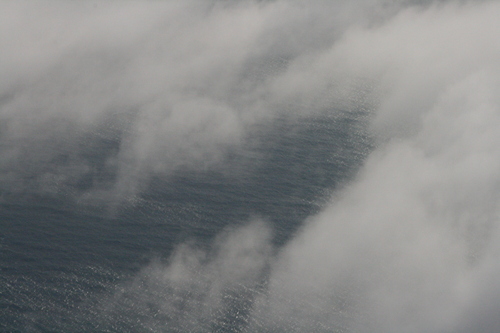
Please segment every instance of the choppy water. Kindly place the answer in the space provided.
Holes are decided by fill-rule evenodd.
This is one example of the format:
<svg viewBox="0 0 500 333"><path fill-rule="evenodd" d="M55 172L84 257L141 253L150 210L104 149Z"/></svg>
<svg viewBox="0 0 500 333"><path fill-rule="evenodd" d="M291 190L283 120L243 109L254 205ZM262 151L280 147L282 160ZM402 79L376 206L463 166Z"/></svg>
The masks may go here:
<svg viewBox="0 0 500 333"><path fill-rule="evenodd" d="M500 98L500 3L488 0L420 0L256 1L252 0L118 1L0 1L0 332L200 332L498 333L500 300Z"/></svg>
<svg viewBox="0 0 500 333"><path fill-rule="evenodd" d="M362 114L347 113L340 117L313 116L299 121L282 119L259 130L245 147L234 150L221 166L215 166L206 171L192 170L180 171L166 179L155 179L146 190L135 198L133 203L122 204L112 212L94 211L70 205L64 200L53 199L44 205L24 195L18 205L14 194L0 207L1 243L0 274L2 330L16 332L121 331L140 331L144 329L142 321L152 320L147 315L123 304L123 300L113 299L113 295L133 280L135 275L152 260L160 258L167 259L175 246L186 241L194 241L200 246L210 247L211 242L216 235L229 226L243 225L253 218L258 217L272 224L275 233L273 241L278 247L289 239L308 216L318 212L333 190L351 177L370 148L369 139L363 133ZM233 319L217 331L231 332L243 328ZM105 312L102 307L114 307L113 311ZM164 320L164 329L168 329L169 321Z"/></svg>

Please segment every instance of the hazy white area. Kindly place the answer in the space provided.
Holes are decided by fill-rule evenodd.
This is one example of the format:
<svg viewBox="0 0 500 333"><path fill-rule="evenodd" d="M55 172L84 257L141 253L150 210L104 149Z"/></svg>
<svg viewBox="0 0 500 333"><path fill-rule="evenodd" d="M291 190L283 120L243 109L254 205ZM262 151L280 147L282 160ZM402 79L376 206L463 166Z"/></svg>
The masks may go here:
<svg viewBox="0 0 500 333"><path fill-rule="evenodd" d="M334 196L325 210L309 219L294 239L282 249L272 249L268 227L262 221L227 233L215 241L213 253L205 253L188 244L178 249L168 266L155 262L137 278L149 281L154 295L170 288L198 294L197 303L190 303L174 316L176 326L192 329L225 306L223 290L237 286L253 290L251 311L243 317L250 331L443 332L497 332L500 325L500 251L499 216L500 180L500 4L493 1L392 2L388 1L282 1L262 2L243 1L125 2L0 2L0 186L14 192L34 188L41 192L66 191L92 168L80 151L100 133L119 137L117 148L108 154L102 166L118 173L113 183L96 183L92 188L75 194L77 200L103 200L139 193L152 175L166 175L182 167L203 168L224 163L225 150L243 143L253 124L265 123L284 113L292 117L363 107L373 115L369 130L378 143L356 178ZM178 312L170 292L151 300L166 314ZM161 330L162 322L151 319L151 329ZM137 308L148 301L137 298ZM64 154L64 163L55 162Z"/></svg>

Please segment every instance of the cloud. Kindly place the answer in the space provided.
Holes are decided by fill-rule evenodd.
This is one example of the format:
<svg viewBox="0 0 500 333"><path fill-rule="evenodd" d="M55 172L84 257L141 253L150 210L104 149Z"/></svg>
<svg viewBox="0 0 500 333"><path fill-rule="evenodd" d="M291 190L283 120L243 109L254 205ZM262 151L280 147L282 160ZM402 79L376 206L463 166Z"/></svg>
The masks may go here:
<svg viewBox="0 0 500 333"><path fill-rule="evenodd" d="M2 82L0 87L2 156L1 185L5 192L13 194L61 195L80 202L122 199L139 194L147 185L151 177L168 175L182 167L205 168L222 162L227 150L241 145L255 124L265 123L281 114L296 115L321 108L313 103L291 104L288 97L293 91L277 94L273 87L294 59L317 53L332 44L352 20L369 21L366 8L359 3L340 2L330 5L318 2L305 7L297 2L211 2L189 1L181 3L161 2L51 2L17 3L6 1L2 4Z"/></svg>
<svg viewBox="0 0 500 333"><path fill-rule="evenodd" d="M480 281L487 275L481 267L495 255L498 223L499 155L497 150L499 118L498 45L493 37L500 29L495 18L500 9L496 3L452 5L405 9L380 27L350 31L316 62L317 70L311 78L308 94L328 81L327 63L335 72L374 76L378 85L373 89L376 112L371 127L380 141L377 148L367 160L356 180L334 198L330 206L307 223L303 231L283 251L271 275L269 293L254 309L262 327L285 327L290 330L301 331L322 323L316 331L334 331L338 329L361 332L454 332L466 327L473 331L494 332L497 323L492 314L497 305L497 288L488 283L485 292Z"/></svg>
<svg viewBox="0 0 500 333"><path fill-rule="evenodd" d="M408 8L378 27L354 28L345 32L338 41L318 54L297 56L282 76L273 81L272 91L309 104L316 100L317 106L332 99L352 103L336 86L347 82L349 89L360 89L358 78L371 86L363 93L375 113L370 129L379 140L376 149L368 158L359 174L348 187L334 196L330 205L317 215L310 218L296 238L284 247L273 261L266 290L254 299L248 325L250 331L284 330L293 331L419 332L495 331L498 323L494 314L498 304L498 291L495 284L497 243L500 156L497 148L499 119L498 44L495 37L500 30L497 18L500 7L495 3L457 5L453 3L422 8ZM334 95L323 95L326 86Z"/></svg>
<svg viewBox="0 0 500 333"><path fill-rule="evenodd" d="M183 331L196 330L209 331L225 329L241 329L245 327L249 318L252 301L258 293L263 291L264 278L272 257L271 233L266 224L261 221L255 221L237 229L227 230L216 239L209 250L204 250L194 244L185 244L176 249L166 266L159 261L152 263L141 271L131 282L123 286L109 299L102 303L102 309L96 323L107 326L124 325L127 329L161 331L167 328L172 331Z"/></svg>
<svg viewBox="0 0 500 333"><path fill-rule="evenodd" d="M494 332L499 323L494 315L499 303L499 291L494 279L498 272L499 133L500 5L489 1L401 3L370 1L302 4L294 1L192 3L179 4L170 2L144 3L71 4L56 2L49 5L2 2L2 63L0 101L0 185L8 192L67 193L83 201L129 197L141 192L152 176L166 177L177 169L219 166L228 150L242 148L254 125L266 123L280 115L299 117L317 112L362 112L371 114L369 129L377 143L358 175L318 215L310 217L296 237L275 255L267 228L258 223L222 236L211 251L198 251L195 246L181 246L168 264L155 263L146 268L110 302L110 319L128 313L152 330L160 330L166 322L182 329L200 327L208 330L230 323L253 331L460 332ZM242 311L243 320L238 322L234 309ZM42 7L44 15L33 18Z"/></svg>

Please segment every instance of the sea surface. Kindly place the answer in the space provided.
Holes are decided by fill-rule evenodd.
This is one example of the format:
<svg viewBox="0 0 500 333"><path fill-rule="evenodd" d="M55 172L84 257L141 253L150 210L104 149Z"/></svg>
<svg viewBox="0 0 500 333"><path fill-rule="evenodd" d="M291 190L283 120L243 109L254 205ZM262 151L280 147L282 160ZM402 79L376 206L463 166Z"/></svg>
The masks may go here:
<svg viewBox="0 0 500 333"><path fill-rule="evenodd" d="M243 226L256 219L261 220L271 227L273 250L277 251L297 232L307 219L319 211L335 191L345 185L355 174L371 147L371 141L364 130L367 115L359 111L336 111L299 118L279 117L264 125L255 126L243 143L228 150L221 162L203 168L183 167L164 177L158 176L148 181L138 193L119 202L107 203L99 206L77 203L64 193L45 195L27 189L21 193L4 190L0 207L0 332L101 332L204 331L233 332L245 331L247 323L230 312L245 312L252 308L253 292L239 293L234 303L225 308L225 313L208 316L205 323L194 329L188 327L172 313L156 318L162 297L173 297L172 294L159 294L146 286L139 301L129 287L143 278L151 267L167 263L176 247L188 243L209 251L217 235L226 230ZM85 147L85 157L97 161L103 158L98 154L108 154L113 143L113 138ZM196 296L196 290L189 295L177 295L179 302ZM259 292L264 294L267 275L263 274ZM77 192L87 185L82 180L73 190Z"/></svg>
<svg viewBox="0 0 500 333"><path fill-rule="evenodd" d="M370 333L498 333L500 325L500 93L500 2L490 0L391 0L281 1L249 0L121 1L0 1L0 333L124 332Z"/></svg>

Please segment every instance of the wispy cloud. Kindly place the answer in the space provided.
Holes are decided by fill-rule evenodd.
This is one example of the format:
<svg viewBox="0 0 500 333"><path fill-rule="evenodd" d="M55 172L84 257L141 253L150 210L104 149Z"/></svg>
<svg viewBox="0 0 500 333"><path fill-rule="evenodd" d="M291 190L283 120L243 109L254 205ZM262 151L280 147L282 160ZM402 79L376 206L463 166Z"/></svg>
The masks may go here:
<svg viewBox="0 0 500 333"><path fill-rule="evenodd" d="M0 141L0 186L8 191L70 192L81 201L138 194L151 175L166 175L179 168L215 165L223 161L226 150L241 145L252 125L265 122L281 113L296 117L313 112L335 112L339 109L364 110L372 115L369 130L378 143L357 177L318 215L310 218L296 238L275 254L269 242L268 230L260 224L231 233L216 245L213 253L182 246L167 265L156 263L136 277L150 286L144 291L132 283L126 290L135 301L131 312L151 302L162 315L159 320L146 315L153 330L173 322L180 327L215 327L212 318L228 318L231 306L225 307L225 287L238 286L249 291L242 325L253 331L324 331L347 330L358 332L496 332L500 292L495 279L500 269L498 264L499 136L500 5L487 1L400 3L369 1L302 4L294 1L216 3L133 2L99 4L54 2L50 4L2 2L1 23ZM185 305L181 313L174 309L177 301ZM88 151L102 150L98 160ZM121 304L120 293L114 303Z"/></svg>
<svg viewBox="0 0 500 333"><path fill-rule="evenodd" d="M329 47L342 32L353 17L363 17L362 6L342 2L330 5L319 3L306 6L293 2L209 2L189 1L182 4L170 2L146 2L70 3L54 1L26 3L2 2L2 78L1 95L2 143L2 187L14 193L35 190L47 195L49 191L75 195L81 201L114 197L125 198L138 192L146 185L150 176L167 174L182 166L204 166L219 162L227 148L239 144L250 126L274 117L278 113L306 112L319 107L316 103L293 101L298 107L290 108L289 96L296 93L275 80L284 75L290 63L299 58L309 57ZM103 142L110 149L98 152L101 157L99 162L90 160L84 152L86 147L103 146Z"/></svg>

